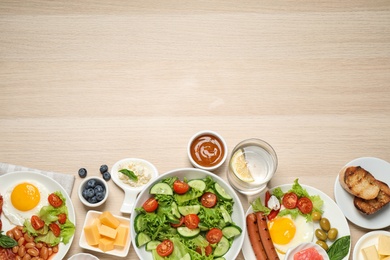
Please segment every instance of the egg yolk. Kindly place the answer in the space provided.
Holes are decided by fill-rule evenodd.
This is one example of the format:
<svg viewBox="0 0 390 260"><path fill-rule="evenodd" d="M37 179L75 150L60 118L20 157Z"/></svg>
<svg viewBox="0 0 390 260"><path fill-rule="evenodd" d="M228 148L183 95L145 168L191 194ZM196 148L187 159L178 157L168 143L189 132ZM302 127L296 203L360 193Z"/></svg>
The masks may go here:
<svg viewBox="0 0 390 260"><path fill-rule="evenodd" d="M272 241L277 244L284 245L288 244L294 237L296 232L296 228L292 220L288 218L280 217L282 218L277 218L269 222L268 221L268 226L270 233Z"/></svg>
<svg viewBox="0 0 390 260"><path fill-rule="evenodd" d="M29 183L21 183L16 186L13 190L11 194L11 201L13 206L17 209L21 211L27 211L32 209L37 206L40 200L40 193L37 187Z"/></svg>

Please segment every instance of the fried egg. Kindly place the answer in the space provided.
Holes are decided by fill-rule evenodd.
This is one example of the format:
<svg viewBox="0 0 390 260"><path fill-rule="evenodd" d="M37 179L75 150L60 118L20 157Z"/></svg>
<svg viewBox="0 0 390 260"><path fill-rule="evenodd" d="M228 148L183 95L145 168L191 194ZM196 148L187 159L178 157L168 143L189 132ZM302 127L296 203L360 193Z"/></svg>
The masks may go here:
<svg viewBox="0 0 390 260"><path fill-rule="evenodd" d="M288 249L296 246L301 243L306 242L310 242L313 240L314 232L313 222L306 222L306 220L303 216L299 215L294 219L289 215L281 217L277 217L272 220L268 222L268 227L272 240L277 251L282 254L286 253Z"/></svg>
<svg viewBox="0 0 390 260"><path fill-rule="evenodd" d="M23 225L25 219L30 219L32 215L37 215L40 209L44 206L48 205L48 197L49 193L46 187L39 183L35 181L26 181L19 183L9 189L5 191L4 198L3 210L4 214L11 223L15 225Z"/></svg>

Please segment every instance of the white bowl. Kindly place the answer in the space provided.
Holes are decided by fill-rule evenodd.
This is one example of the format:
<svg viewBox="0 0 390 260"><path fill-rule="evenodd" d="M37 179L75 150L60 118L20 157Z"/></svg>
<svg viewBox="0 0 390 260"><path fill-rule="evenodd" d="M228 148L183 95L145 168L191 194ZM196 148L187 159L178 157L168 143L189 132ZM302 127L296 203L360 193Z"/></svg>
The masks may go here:
<svg viewBox="0 0 390 260"><path fill-rule="evenodd" d="M100 259L95 256L87 253L79 253L74 255L67 259L70 260L98 260Z"/></svg>
<svg viewBox="0 0 390 260"><path fill-rule="evenodd" d="M105 180L102 178L96 176L93 176L85 178L81 183L80 183L78 191L78 195L80 200L85 206L92 207L97 207L101 205L107 200L109 193L109 189L107 184ZM84 189L84 188L87 184L88 181L93 179L95 180L105 187L105 194L104 199L96 203L91 203L86 200L83 196L82 193Z"/></svg>
<svg viewBox="0 0 390 260"><path fill-rule="evenodd" d="M193 166L197 168L209 171L213 171L219 168L219 167L223 165L227 158L228 152L228 148L226 143L222 136L215 132L210 130L204 130L197 133L191 137L188 143L187 150L187 154L190 161ZM219 163L215 164L212 164L209 166L202 165L197 162L193 157L192 153L191 152L193 149L192 145L194 141L196 141L199 137L203 137L201 136L209 136L213 137L216 141L217 147L218 147L222 150L223 154L217 157L222 159L220 159ZM199 155L204 155L204 157L207 157L207 154L200 153L202 154ZM207 145L209 145L209 142L207 142ZM214 145L215 143L216 142L211 143ZM204 146L200 148L205 148L205 146Z"/></svg>
<svg viewBox="0 0 390 260"><path fill-rule="evenodd" d="M232 219L234 223L242 229L242 233L234 239L234 241L231 247L227 253L223 257L226 259L235 259L240 252L243 244L246 231L245 216L243 208L241 203L237 195L233 189L222 179L216 175L210 172L204 170L193 168L183 168L170 171L161 175L151 183L148 184L139 195L135 203L135 208L141 207L146 200L152 196L149 193L150 188L156 183L166 178L171 177L177 177L182 180L187 177L187 180L196 179L202 179L208 176L218 183L233 199L234 203L233 208ZM130 232L134 250L135 250L139 258L145 260L152 259L152 254L150 251L146 251L144 246L140 248L137 247L135 241L136 233L134 229L134 221L137 214L136 212L132 212L130 219L131 225L131 230Z"/></svg>
<svg viewBox="0 0 390 260"><path fill-rule="evenodd" d="M317 251L322 256L324 260L329 260L329 257L326 252L322 247L317 244L313 242L309 242L307 243L302 243L293 248L289 249L286 254L284 259L287 260L293 260L296 253L302 250L312 247L314 247Z"/></svg>

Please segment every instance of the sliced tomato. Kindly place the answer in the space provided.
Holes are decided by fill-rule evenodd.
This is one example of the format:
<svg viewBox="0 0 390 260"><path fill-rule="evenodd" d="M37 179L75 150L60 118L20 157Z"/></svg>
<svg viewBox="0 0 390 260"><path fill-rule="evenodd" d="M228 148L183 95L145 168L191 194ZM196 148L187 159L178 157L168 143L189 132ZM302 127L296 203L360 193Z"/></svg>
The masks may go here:
<svg viewBox="0 0 390 260"><path fill-rule="evenodd" d="M199 217L195 214L189 214L185 216L184 222L186 227L190 229L194 229L197 228L200 221Z"/></svg>
<svg viewBox="0 0 390 260"><path fill-rule="evenodd" d="M271 220L275 218L278 214L280 210L281 209L277 210L271 210L271 211L267 216L268 220Z"/></svg>
<svg viewBox="0 0 390 260"><path fill-rule="evenodd" d="M213 228L209 230L206 235L206 240L211 244L215 244L219 242L222 238L223 234L221 230L218 228Z"/></svg>
<svg viewBox="0 0 390 260"><path fill-rule="evenodd" d="M154 212L158 207L158 201L154 198L150 198L144 202L143 207L146 212Z"/></svg>
<svg viewBox="0 0 390 260"><path fill-rule="evenodd" d="M265 206L268 207L268 202L271 196L270 192L267 190L265 194Z"/></svg>
<svg viewBox="0 0 390 260"><path fill-rule="evenodd" d="M306 197L303 197L299 199L297 205L298 209L304 214L307 214L311 212L313 208L313 204L311 200L310 199Z"/></svg>
<svg viewBox="0 0 390 260"><path fill-rule="evenodd" d="M48 202L54 207L57 208L61 206L63 202L61 198L55 194L53 193L51 193L48 198Z"/></svg>
<svg viewBox="0 0 390 260"><path fill-rule="evenodd" d="M177 224L170 223L171 226L175 228L182 226L184 223L184 221L185 217L183 216L180 218L180 222Z"/></svg>
<svg viewBox="0 0 390 260"><path fill-rule="evenodd" d="M289 193L287 193L283 196L282 203L286 209L292 209L296 208L298 199L298 197L295 193L291 192Z"/></svg>
<svg viewBox="0 0 390 260"><path fill-rule="evenodd" d="M202 255L202 249L204 250L204 254L207 256L209 256L212 252L212 247L209 245L207 245L207 246L203 248L199 246L196 248L196 252L197 252Z"/></svg>
<svg viewBox="0 0 390 260"><path fill-rule="evenodd" d="M49 228L53 233L57 238L59 236L61 231L59 226L55 223L51 223L49 226Z"/></svg>
<svg viewBox="0 0 390 260"><path fill-rule="evenodd" d="M211 208L215 206L217 202L217 197L214 193L208 192L207 192L202 195L201 200L202 205L207 208Z"/></svg>
<svg viewBox="0 0 390 260"><path fill-rule="evenodd" d="M67 215L64 213L60 213L58 216L58 222L61 224L65 224L65 223L67 219Z"/></svg>
<svg viewBox="0 0 390 260"><path fill-rule="evenodd" d="M37 216L36 215L32 215L31 218L31 223L32 227L36 230L38 230L44 227L44 221Z"/></svg>
<svg viewBox="0 0 390 260"><path fill-rule="evenodd" d="M189 189L189 185L185 182L178 180L176 180L173 185L173 189L175 193L180 194L185 194Z"/></svg>
<svg viewBox="0 0 390 260"><path fill-rule="evenodd" d="M157 246L156 250L159 255L163 257L168 256L173 252L174 246L173 242L171 240L167 239L166 239Z"/></svg>

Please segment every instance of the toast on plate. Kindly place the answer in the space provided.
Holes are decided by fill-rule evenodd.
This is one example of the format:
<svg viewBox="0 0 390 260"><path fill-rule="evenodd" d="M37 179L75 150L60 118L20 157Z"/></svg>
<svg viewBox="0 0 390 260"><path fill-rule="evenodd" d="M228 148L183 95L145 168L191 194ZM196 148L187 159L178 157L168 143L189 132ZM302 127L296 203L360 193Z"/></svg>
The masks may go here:
<svg viewBox="0 0 390 260"><path fill-rule="evenodd" d="M355 196L354 200L354 204L357 209L363 213L367 215L369 215L373 214L381 209L389 203L390 203L390 190L389 186L385 183L381 181L377 180L377 183L379 187L380 185L380 190L377 197L373 199L369 200L365 200L356 196Z"/></svg>
<svg viewBox="0 0 390 260"><path fill-rule="evenodd" d="M365 200L369 200L374 199L378 196L380 189L380 185L378 185L377 181L373 175L361 167L359 166L348 166L350 167L345 167L340 171L339 176L339 181L341 186L348 192L353 195Z"/></svg>

